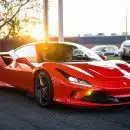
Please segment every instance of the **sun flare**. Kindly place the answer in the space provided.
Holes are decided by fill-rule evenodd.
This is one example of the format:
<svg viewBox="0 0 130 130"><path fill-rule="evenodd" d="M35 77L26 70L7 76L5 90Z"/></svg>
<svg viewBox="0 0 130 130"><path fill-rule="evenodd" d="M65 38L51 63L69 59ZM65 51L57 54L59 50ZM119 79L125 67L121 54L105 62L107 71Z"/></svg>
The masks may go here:
<svg viewBox="0 0 130 130"><path fill-rule="evenodd" d="M44 39L44 32L41 26L37 26L33 29L32 30L30 33L30 35L34 38L38 40L40 40Z"/></svg>

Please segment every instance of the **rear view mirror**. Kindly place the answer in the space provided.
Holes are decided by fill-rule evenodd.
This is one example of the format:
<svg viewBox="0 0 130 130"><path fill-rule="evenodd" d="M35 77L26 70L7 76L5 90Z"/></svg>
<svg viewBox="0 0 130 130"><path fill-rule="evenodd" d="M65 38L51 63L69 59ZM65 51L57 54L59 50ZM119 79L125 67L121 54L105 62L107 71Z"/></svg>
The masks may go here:
<svg viewBox="0 0 130 130"><path fill-rule="evenodd" d="M17 57L16 62L21 63L25 63L25 64L29 62L26 58L20 57L22 58L18 58Z"/></svg>

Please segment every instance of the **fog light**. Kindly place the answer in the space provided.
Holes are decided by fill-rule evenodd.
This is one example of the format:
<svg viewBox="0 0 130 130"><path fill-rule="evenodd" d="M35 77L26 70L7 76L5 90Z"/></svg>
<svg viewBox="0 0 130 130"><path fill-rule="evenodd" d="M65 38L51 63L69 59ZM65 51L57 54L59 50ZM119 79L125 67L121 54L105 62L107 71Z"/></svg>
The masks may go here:
<svg viewBox="0 0 130 130"><path fill-rule="evenodd" d="M90 96L92 94L92 90L90 90L86 92L85 95Z"/></svg>

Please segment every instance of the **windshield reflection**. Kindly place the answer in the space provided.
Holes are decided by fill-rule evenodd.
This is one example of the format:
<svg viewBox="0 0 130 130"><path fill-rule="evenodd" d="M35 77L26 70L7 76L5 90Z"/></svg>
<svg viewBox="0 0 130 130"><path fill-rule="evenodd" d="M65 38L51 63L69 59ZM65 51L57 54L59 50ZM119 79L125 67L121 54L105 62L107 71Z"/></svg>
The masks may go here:
<svg viewBox="0 0 130 130"><path fill-rule="evenodd" d="M92 52L92 51L85 47L80 45L63 44L59 43L61 44L44 44L38 45L37 49L38 51L38 57L40 57L40 62L46 61L63 62L69 62L74 61L72 62L89 61L94 61L92 60L100 61L102 60L98 55Z"/></svg>

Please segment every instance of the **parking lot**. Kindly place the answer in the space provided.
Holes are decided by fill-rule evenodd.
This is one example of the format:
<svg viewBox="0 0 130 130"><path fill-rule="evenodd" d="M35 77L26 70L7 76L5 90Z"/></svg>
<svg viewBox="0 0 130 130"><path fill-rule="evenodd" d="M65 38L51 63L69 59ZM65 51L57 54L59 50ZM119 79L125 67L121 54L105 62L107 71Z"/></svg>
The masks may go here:
<svg viewBox="0 0 130 130"><path fill-rule="evenodd" d="M42 129L47 130L77 130L90 130L88 129L95 130L116 130L129 130L130 128L130 108L129 106L114 108L105 108L87 109L70 108L59 105L54 106L54 108L50 109L45 109L38 106L35 101L30 99L22 92L14 90L8 89L1 89L0 92L0 103L1 101L0 110L0 130L24 130L22 129L29 130L38 130Z"/></svg>

